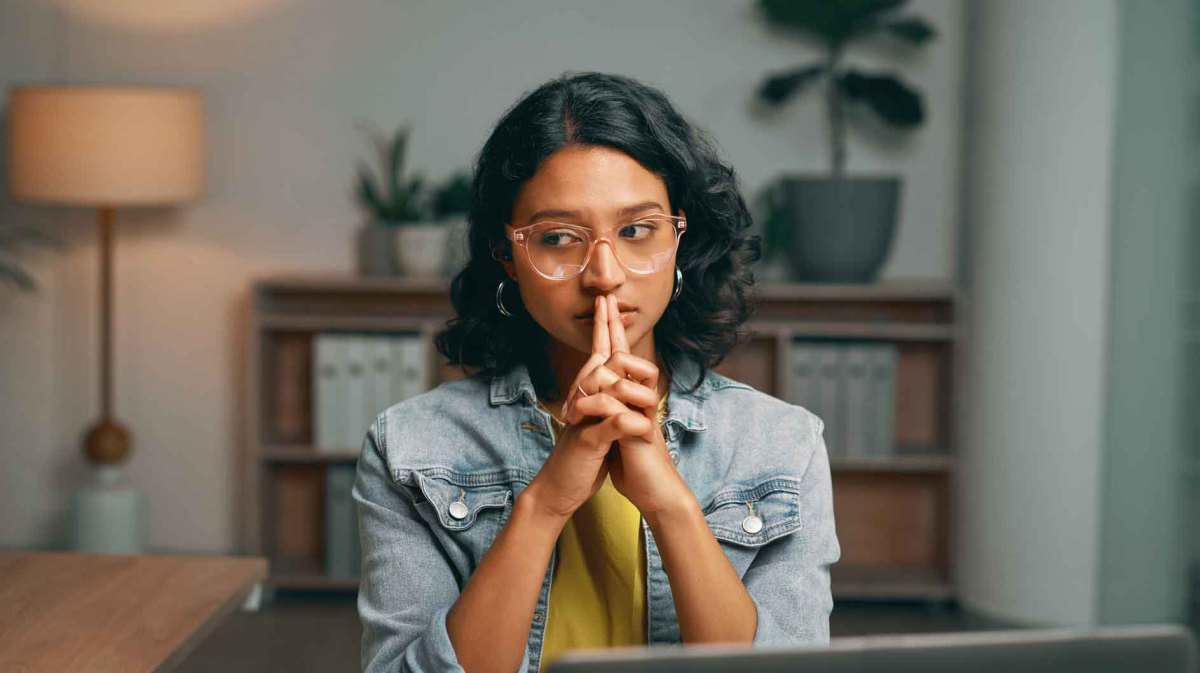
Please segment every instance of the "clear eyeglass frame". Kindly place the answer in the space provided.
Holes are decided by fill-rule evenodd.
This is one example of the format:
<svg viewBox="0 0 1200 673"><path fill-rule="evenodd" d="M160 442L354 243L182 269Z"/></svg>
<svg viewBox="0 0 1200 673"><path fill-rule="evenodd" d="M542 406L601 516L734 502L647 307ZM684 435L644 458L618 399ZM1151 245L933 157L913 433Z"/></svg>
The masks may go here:
<svg viewBox="0 0 1200 673"><path fill-rule="evenodd" d="M591 228L579 224L548 221L541 221L506 231L506 238L523 247L527 259L529 259L527 231L535 227L550 225L577 231L588 241L588 248L584 260L574 274L562 277L545 274L530 262L530 267L541 276L550 280L570 280L581 274L587 267L598 242L607 240L616 258L623 268L632 273L640 275L647 275L661 271L665 264L645 272L630 268L620 257L611 237L619 230L632 225L649 220L670 220L675 230L675 242L671 257L677 252L682 235L687 230L687 222L685 217L663 214L654 214L615 225L609 229L609 235L597 236Z"/></svg>

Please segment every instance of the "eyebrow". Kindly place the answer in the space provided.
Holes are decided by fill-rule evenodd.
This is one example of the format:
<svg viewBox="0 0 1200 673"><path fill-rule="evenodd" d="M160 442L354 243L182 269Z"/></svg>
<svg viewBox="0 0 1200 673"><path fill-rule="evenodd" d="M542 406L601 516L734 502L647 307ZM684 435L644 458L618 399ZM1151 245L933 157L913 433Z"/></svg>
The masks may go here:
<svg viewBox="0 0 1200 673"><path fill-rule="evenodd" d="M580 217L579 211L552 209L539 210L531 216L527 222L531 224L536 221L543 218L576 218ZM661 210L665 210L657 201L647 201L622 208L618 212L618 216L627 216L655 208Z"/></svg>

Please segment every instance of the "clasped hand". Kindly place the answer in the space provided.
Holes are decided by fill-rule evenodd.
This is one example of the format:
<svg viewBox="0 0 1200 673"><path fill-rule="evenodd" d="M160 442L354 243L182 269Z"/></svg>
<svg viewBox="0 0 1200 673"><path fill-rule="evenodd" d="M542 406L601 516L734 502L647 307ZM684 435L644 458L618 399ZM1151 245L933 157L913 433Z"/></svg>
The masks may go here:
<svg viewBox="0 0 1200 673"><path fill-rule="evenodd" d="M645 515L657 513L674 506L691 493L669 456L661 428L656 420L659 370L655 364L631 353L615 295L596 297L592 353L579 372L563 405L564 422L580 429L581 438L587 439L590 433L600 441L597 451L608 445L606 461L613 485Z"/></svg>

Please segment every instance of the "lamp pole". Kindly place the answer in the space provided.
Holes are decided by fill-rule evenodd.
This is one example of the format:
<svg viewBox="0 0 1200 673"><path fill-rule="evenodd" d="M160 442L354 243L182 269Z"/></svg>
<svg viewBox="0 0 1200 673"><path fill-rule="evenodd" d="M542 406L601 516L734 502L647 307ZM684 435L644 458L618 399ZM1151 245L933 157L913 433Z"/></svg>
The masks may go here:
<svg viewBox="0 0 1200 673"><path fill-rule="evenodd" d="M112 409L112 262L112 233L115 211L110 205L98 209L100 268L100 306L101 372L100 385L101 415L99 421L90 428L85 441L85 453L95 465L108 465L120 463L126 459L130 451L131 441L129 431L113 418Z"/></svg>

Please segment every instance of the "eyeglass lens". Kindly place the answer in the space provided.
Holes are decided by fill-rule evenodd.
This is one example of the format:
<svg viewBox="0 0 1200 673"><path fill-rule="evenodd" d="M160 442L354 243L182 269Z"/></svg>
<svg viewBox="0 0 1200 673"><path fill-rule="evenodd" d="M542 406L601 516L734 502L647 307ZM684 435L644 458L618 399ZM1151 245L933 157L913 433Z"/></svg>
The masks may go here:
<svg viewBox="0 0 1200 673"><path fill-rule="evenodd" d="M594 233L586 227L566 226L560 223L547 222L531 227L527 241L527 248L530 261L539 272L554 278L567 278L577 275L582 271ZM677 233L673 220L663 218L647 218L614 228L609 239L620 262L635 273L650 273L661 269L667 264L676 247Z"/></svg>

